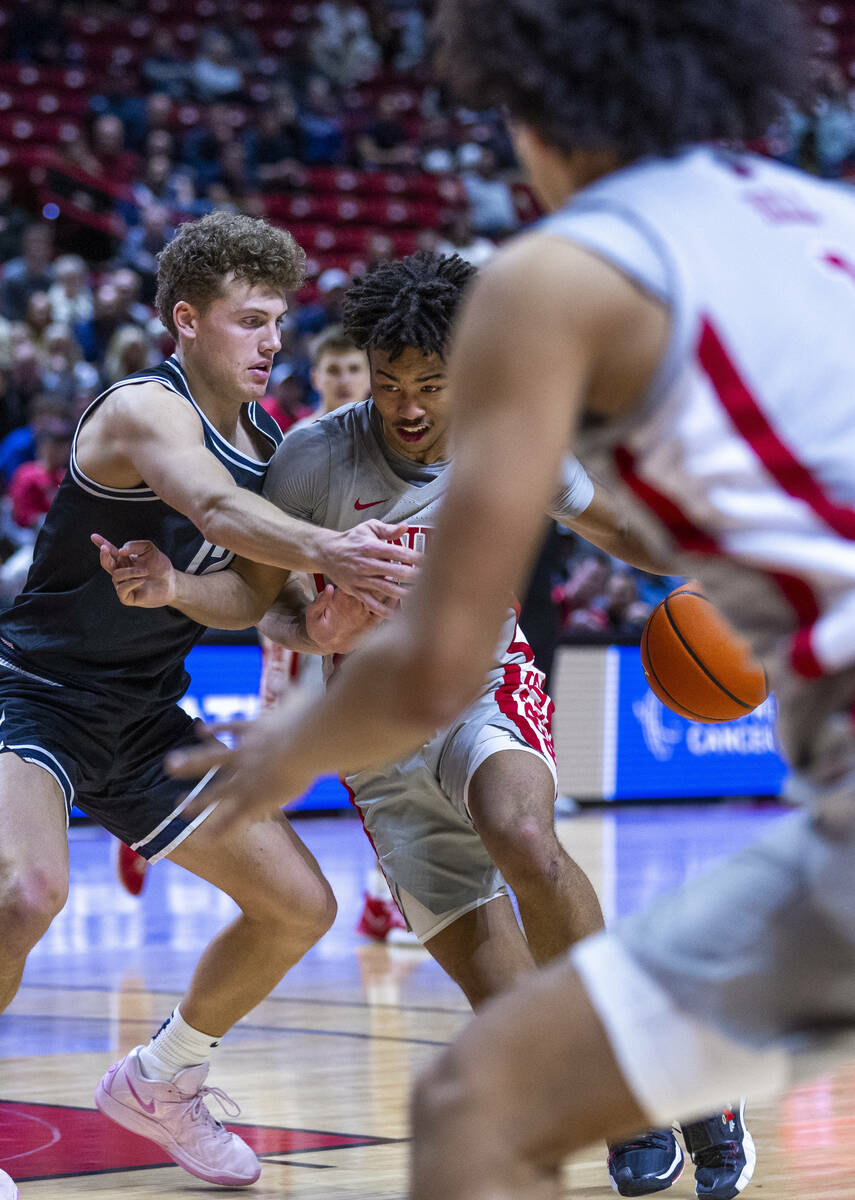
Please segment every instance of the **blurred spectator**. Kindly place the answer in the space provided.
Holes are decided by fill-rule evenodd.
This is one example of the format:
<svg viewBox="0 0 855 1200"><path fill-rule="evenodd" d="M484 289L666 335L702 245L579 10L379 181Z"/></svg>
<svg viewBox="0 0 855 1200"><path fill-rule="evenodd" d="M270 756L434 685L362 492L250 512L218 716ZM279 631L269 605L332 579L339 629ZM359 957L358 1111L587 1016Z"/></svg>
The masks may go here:
<svg viewBox="0 0 855 1200"><path fill-rule="evenodd" d="M496 249L495 243L488 238L474 234L470 225L466 212L456 212L448 224L445 238L441 239L437 248L439 253L446 255L456 254L477 268L483 265L494 253Z"/></svg>
<svg viewBox="0 0 855 1200"><path fill-rule="evenodd" d="M271 104L262 107L258 115L257 125L246 132L244 139L248 160L256 175L259 185L263 191L275 191L302 184L305 174L302 164L302 135L298 120L298 110L293 94L289 91L279 95Z"/></svg>
<svg viewBox="0 0 855 1200"><path fill-rule="evenodd" d="M127 266L132 268L140 278L142 300L148 304L153 304L156 292L157 255L172 237L174 232L169 211L158 203L141 210L141 224L128 230L120 245L115 260L117 266Z"/></svg>
<svg viewBox="0 0 855 1200"><path fill-rule="evenodd" d="M97 363L102 360L108 344L113 335L124 321L121 312L121 300L117 289L112 282L101 283L95 292L93 316L87 321L79 322L74 326L74 334L86 360L91 363Z"/></svg>
<svg viewBox="0 0 855 1200"><path fill-rule="evenodd" d="M604 596L604 608L607 618L607 632L616 636L640 635L652 607L640 599L636 577L631 570L624 568L614 570L606 585Z"/></svg>
<svg viewBox="0 0 855 1200"><path fill-rule="evenodd" d="M374 77L380 61L380 50L372 36L370 25L365 11L350 0L322 0L316 11L316 24L309 38L309 52L315 67L340 87L346 87Z"/></svg>
<svg viewBox="0 0 855 1200"><path fill-rule="evenodd" d="M102 383L105 388L123 378L143 369L153 361L148 337L145 330L136 325L122 325L112 336L105 352L102 373Z"/></svg>
<svg viewBox="0 0 855 1200"><path fill-rule="evenodd" d="M122 123L122 146L136 152L141 151L148 130L147 101L142 91L136 69L131 68L127 63L114 61L107 68L104 91L91 97L90 110L96 116L113 115Z"/></svg>
<svg viewBox="0 0 855 1200"><path fill-rule="evenodd" d="M13 330L13 342L11 352L11 361L6 382L6 392L3 403L4 432L17 426L25 421L31 400L43 387L40 361L36 346L25 336L16 338Z"/></svg>
<svg viewBox="0 0 855 1200"><path fill-rule="evenodd" d="M190 66L177 50L173 32L168 26L157 24L153 33L149 51L143 60L141 70L143 79L149 88L165 93L175 99L183 99L187 94L190 76Z"/></svg>
<svg viewBox="0 0 855 1200"><path fill-rule="evenodd" d="M40 363L44 361L45 352L44 337L45 332L52 321L52 310L49 295L45 292L33 292L28 299L24 322L29 339L35 347L39 355Z"/></svg>
<svg viewBox="0 0 855 1200"><path fill-rule="evenodd" d="M209 185L209 195L218 208L228 202L237 210L256 216L264 215L263 203L260 198L254 170L248 162L244 141L233 140L221 149L219 177ZM220 186L223 190L222 196L216 194L214 189Z"/></svg>
<svg viewBox="0 0 855 1200"><path fill-rule="evenodd" d="M97 173L116 184L130 184L138 177L140 169L140 158L125 147L125 135L123 121L111 112L96 118L92 128L91 143L92 152L97 164Z"/></svg>
<svg viewBox="0 0 855 1200"><path fill-rule="evenodd" d="M470 143L461 148L462 177L469 206L469 217L471 226L475 233L490 238L500 238L513 232L519 223L510 186L499 174L495 155L489 147L478 147Z"/></svg>
<svg viewBox="0 0 855 1200"><path fill-rule="evenodd" d="M319 298L316 303L302 306L296 315L295 322L296 331L299 336L317 334L329 325L341 323L344 293L351 279L347 272L339 268L328 268L319 275L317 283Z"/></svg>
<svg viewBox="0 0 855 1200"><path fill-rule="evenodd" d="M14 203L12 196L12 181L8 175L0 174L0 263L5 263L18 253L21 243L21 236L30 219L26 211Z"/></svg>
<svg viewBox="0 0 855 1200"><path fill-rule="evenodd" d="M93 295L88 282L88 273L85 262L79 255L68 254L58 257L53 266L54 281L48 292L53 320L71 325L91 318L93 310Z"/></svg>
<svg viewBox="0 0 855 1200"><path fill-rule="evenodd" d="M198 56L192 63L190 77L196 97L204 104L230 98L239 98L243 85L242 71L234 60L230 41L217 30L209 29L203 37Z"/></svg>
<svg viewBox="0 0 855 1200"><path fill-rule="evenodd" d="M357 149L362 166L369 168L405 168L415 166L418 160L418 149L410 139L405 125L400 118L398 104L393 92L380 95L377 104L377 115L357 142Z"/></svg>
<svg viewBox="0 0 855 1200"><path fill-rule="evenodd" d="M293 363L287 361L273 366L269 380L268 393L261 402L262 406L276 421L284 433L299 421L311 415L312 410L306 401L306 393L304 384Z"/></svg>
<svg viewBox="0 0 855 1200"><path fill-rule="evenodd" d="M28 421L7 434L0 442L0 484L5 489L17 468L22 464L33 461L37 456L37 432L46 422L66 420L68 415L67 407L59 397L40 394L35 394L28 405Z"/></svg>
<svg viewBox="0 0 855 1200"><path fill-rule="evenodd" d="M220 178L220 164L223 147L236 139L236 132L232 112L228 105L216 102L203 110L203 121L187 133L182 150L182 161L191 169L199 191L204 194L210 183Z"/></svg>
<svg viewBox="0 0 855 1200"><path fill-rule="evenodd" d="M36 432L36 460L18 466L11 477L8 492L11 502L12 520L22 529L31 529L38 523L47 511L67 470L70 454L73 428L67 420L51 417L40 422Z"/></svg>
<svg viewBox="0 0 855 1200"><path fill-rule="evenodd" d="M21 240L21 256L10 260L6 263L0 283L0 314L14 321L21 320L25 317L29 297L34 293L49 291L53 280L51 261L53 250L53 235L51 227L46 223L40 222L29 224L23 232Z"/></svg>
<svg viewBox="0 0 855 1200"><path fill-rule="evenodd" d="M597 552L589 552L573 565L569 579L553 588L553 599L561 610L562 628L564 632L580 631L603 632L607 629L608 620L603 607L602 598L610 576L609 558Z"/></svg>
<svg viewBox="0 0 855 1200"><path fill-rule="evenodd" d="M92 382L93 366L82 361L80 348L68 323L52 322L45 331L43 341L41 378L44 391L65 404L69 404L80 388Z"/></svg>
<svg viewBox="0 0 855 1200"><path fill-rule="evenodd" d="M302 142L304 161L306 165L335 165L345 162L345 148L344 129L339 113L339 106L329 80L322 75L313 75L308 82L298 119Z"/></svg>
<svg viewBox="0 0 855 1200"><path fill-rule="evenodd" d="M141 301L142 287L142 281L138 273L134 269L127 267L120 267L113 272L111 280L118 293L118 315L122 321L134 323L142 327L146 327L152 315L152 309Z"/></svg>

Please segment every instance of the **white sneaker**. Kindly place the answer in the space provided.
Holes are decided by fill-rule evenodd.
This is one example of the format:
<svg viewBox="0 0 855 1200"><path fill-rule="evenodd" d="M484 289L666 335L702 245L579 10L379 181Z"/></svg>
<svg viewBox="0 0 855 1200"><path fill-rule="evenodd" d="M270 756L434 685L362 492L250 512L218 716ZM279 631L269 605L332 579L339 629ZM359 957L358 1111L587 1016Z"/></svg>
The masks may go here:
<svg viewBox="0 0 855 1200"><path fill-rule="evenodd" d="M183 1070L170 1082L147 1079L140 1070L137 1047L108 1070L96 1089L95 1102L100 1111L125 1128L157 1143L181 1166L190 1173L209 1182L232 1187L249 1185L257 1180L262 1166L253 1151L240 1137L230 1132L212 1116L204 1101L206 1095L213 1096L230 1116L238 1116L241 1109L220 1089L203 1086L209 1067L208 1063Z"/></svg>
<svg viewBox="0 0 855 1200"><path fill-rule="evenodd" d="M13 1180L4 1171L0 1170L0 1200L18 1200L19 1192Z"/></svg>

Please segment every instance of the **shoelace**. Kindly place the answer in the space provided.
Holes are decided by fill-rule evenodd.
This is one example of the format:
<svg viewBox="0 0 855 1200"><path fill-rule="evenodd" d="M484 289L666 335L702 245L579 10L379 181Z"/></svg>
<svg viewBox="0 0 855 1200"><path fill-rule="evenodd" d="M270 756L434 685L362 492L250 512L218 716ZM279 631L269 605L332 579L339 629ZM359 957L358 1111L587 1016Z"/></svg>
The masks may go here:
<svg viewBox="0 0 855 1200"><path fill-rule="evenodd" d="M706 1147L691 1155L696 1166L711 1168L724 1165L735 1166L741 1160L742 1152L740 1143L729 1141Z"/></svg>
<svg viewBox="0 0 855 1200"><path fill-rule="evenodd" d="M207 1120L218 1132L224 1130L223 1124L213 1116L204 1101L205 1096L211 1096L220 1106L227 1115L233 1118L241 1115L241 1110L238 1104L223 1090L217 1087L202 1086L193 1098L189 1110L190 1115L195 1119Z"/></svg>
<svg viewBox="0 0 855 1200"><path fill-rule="evenodd" d="M652 1148L658 1148L665 1149L669 1147L671 1135L664 1131L656 1131L639 1136L630 1141L611 1146L611 1151L618 1150L622 1153L634 1150L644 1150Z"/></svg>

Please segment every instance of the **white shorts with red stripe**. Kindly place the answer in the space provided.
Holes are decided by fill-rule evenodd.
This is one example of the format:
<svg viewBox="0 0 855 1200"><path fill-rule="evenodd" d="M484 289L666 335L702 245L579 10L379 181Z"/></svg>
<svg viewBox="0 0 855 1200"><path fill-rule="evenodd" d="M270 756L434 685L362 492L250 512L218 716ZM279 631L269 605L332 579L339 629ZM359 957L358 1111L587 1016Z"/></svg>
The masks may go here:
<svg viewBox="0 0 855 1200"><path fill-rule="evenodd" d="M555 786L557 778L551 730L552 703L543 688L543 674L530 665L508 664L500 686L479 698L453 725L445 729L411 757L381 771L365 771L346 779L390 886L410 927L424 943L469 911L508 891L475 828L468 807L469 784L478 768L496 753L511 750L534 755L546 765Z"/></svg>

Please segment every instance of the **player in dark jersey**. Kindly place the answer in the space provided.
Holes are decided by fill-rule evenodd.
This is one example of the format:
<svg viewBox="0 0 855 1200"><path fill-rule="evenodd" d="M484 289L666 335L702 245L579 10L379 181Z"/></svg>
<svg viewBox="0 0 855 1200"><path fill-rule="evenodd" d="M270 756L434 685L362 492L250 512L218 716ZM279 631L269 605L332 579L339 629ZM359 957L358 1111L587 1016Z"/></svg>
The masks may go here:
<svg viewBox="0 0 855 1200"><path fill-rule="evenodd" d="M84 414L74 440L71 467L41 528L25 589L0 622L0 911L4 948L0 964L0 1009L17 991L27 954L65 902L68 872L67 821L72 801L151 861L167 856L228 892L242 912L205 951L185 997L149 1047L140 1047L111 1069L99 1086L95 1102L113 1119L164 1146L188 1171L216 1183L249 1184L261 1170L253 1151L212 1119L199 1102L210 1052L230 1026L259 1002L329 926L335 909L332 895L316 864L280 814L272 822L248 820L224 839L206 822L205 777L188 789L163 773L165 751L194 740L194 724L177 704L188 683L182 660L204 630L191 612L134 610L121 606L89 537L92 532L121 543L132 533L154 537L191 574L215 573L230 565L271 599L278 591L282 567L322 570L374 609L398 595L416 559L384 539L397 531L379 522L342 537L289 518L260 496L267 464L282 434L261 407L289 291L302 283L304 255L290 235L252 218L217 213L183 227L159 258L158 309L178 345L174 357L111 387ZM191 797L202 795L203 812L190 818L184 810Z"/></svg>

